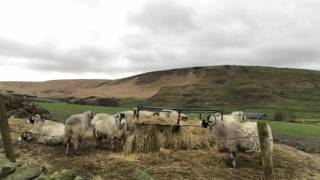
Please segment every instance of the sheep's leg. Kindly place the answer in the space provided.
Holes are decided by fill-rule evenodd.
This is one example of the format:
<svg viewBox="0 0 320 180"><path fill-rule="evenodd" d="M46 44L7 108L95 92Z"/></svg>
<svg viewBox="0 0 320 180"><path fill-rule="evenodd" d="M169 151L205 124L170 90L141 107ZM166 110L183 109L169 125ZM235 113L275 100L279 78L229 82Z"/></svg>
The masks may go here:
<svg viewBox="0 0 320 180"><path fill-rule="evenodd" d="M74 150L76 151L77 155L81 155L79 153L79 141L80 143L79 137L76 137L72 140L74 140L73 145Z"/></svg>
<svg viewBox="0 0 320 180"><path fill-rule="evenodd" d="M83 147L83 142L81 138L79 140L79 151L80 155L82 155Z"/></svg>
<svg viewBox="0 0 320 180"><path fill-rule="evenodd" d="M100 138L98 137L96 137L96 148L100 148Z"/></svg>
<svg viewBox="0 0 320 180"><path fill-rule="evenodd" d="M70 151L70 149L71 139L69 138L65 138L67 139L64 139L66 146L66 153L65 151L66 156L68 156Z"/></svg>
<svg viewBox="0 0 320 180"><path fill-rule="evenodd" d="M260 152L259 159L259 163L262 167L263 164L262 163L262 156Z"/></svg>
<svg viewBox="0 0 320 180"><path fill-rule="evenodd" d="M126 138L127 140L126 135L123 135L121 139L121 144L123 149L124 149L126 142Z"/></svg>
<svg viewBox="0 0 320 180"><path fill-rule="evenodd" d="M102 148L102 142L103 138L100 136L96 138L96 147L98 148Z"/></svg>
<svg viewBox="0 0 320 180"><path fill-rule="evenodd" d="M67 143L66 146L66 153L65 151L67 157L69 154L70 143Z"/></svg>
<svg viewBox="0 0 320 180"><path fill-rule="evenodd" d="M234 168L236 168L236 153L235 152L231 152L230 155L231 166Z"/></svg>
<svg viewBox="0 0 320 180"><path fill-rule="evenodd" d="M113 152L114 146L114 137L111 137L111 149Z"/></svg>
<svg viewBox="0 0 320 180"><path fill-rule="evenodd" d="M102 148L102 140L103 140L101 136L99 139L99 147Z"/></svg>

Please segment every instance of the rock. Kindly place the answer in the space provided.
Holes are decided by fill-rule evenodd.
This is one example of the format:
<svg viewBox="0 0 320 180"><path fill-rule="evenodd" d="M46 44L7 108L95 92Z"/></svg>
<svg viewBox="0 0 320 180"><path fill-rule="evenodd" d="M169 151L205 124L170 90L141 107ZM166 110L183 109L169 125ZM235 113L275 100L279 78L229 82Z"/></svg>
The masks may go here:
<svg viewBox="0 0 320 180"><path fill-rule="evenodd" d="M50 180L50 177L45 175L42 175L38 177L33 180Z"/></svg>
<svg viewBox="0 0 320 180"><path fill-rule="evenodd" d="M13 173L19 166L17 163L14 163L7 160L3 160L5 161L1 161L0 164L0 178L3 178Z"/></svg>
<svg viewBox="0 0 320 180"><path fill-rule="evenodd" d="M91 180L87 177L83 176L77 176L77 177L73 179L75 180Z"/></svg>
<svg viewBox="0 0 320 180"><path fill-rule="evenodd" d="M101 176L97 175L98 176L94 176L93 178L90 179L93 180L104 180Z"/></svg>
<svg viewBox="0 0 320 180"><path fill-rule="evenodd" d="M139 169L136 169L136 170L133 176L133 180L154 180L154 178L150 176L150 175L143 171Z"/></svg>
<svg viewBox="0 0 320 180"><path fill-rule="evenodd" d="M74 172L70 170L61 170L63 171L58 171L52 174L50 177L51 180L73 180L76 176Z"/></svg>
<svg viewBox="0 0 320 180"><path fill-rule="evenodd" d="M39 176L43 172L41 171L42 167L38 164L33 164L29 165L24 165L16 169L14 173L7 177L7 179L18 180L30 180L35 178Z"/></svg>

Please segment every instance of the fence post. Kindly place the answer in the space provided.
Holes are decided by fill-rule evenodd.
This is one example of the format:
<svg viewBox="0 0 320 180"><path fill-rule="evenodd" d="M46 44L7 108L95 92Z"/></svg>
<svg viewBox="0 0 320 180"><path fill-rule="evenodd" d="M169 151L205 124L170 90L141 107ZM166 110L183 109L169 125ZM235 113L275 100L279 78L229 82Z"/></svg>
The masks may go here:
<svg viewBox="0 0 320 180"><path fill-rule="evenodd" d="M274 174L272 158L270 146L269 136L268 131L267 123L265 122L259 122L257 123L258 129L259 138L261 153L261 159L265 177L266 180L274 180Z"/></svg>
<svg viewBox="0 0 320 180"><path fill-rule="evenodd" d="M6 158L10 160L11 162L15 162L15 155L13 150L13 146L10 133L9 131L9 127L7 119L5 104L5 100L3 96L0 95L0 129L2 141L5 153Z"/></svg>

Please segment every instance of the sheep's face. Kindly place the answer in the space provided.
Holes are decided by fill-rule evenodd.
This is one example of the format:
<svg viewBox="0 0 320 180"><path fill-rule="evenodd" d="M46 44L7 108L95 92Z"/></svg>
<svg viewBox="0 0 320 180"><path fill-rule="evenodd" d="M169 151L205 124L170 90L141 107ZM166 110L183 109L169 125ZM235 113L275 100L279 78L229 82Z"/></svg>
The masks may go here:
<svg viewBox="0 0 320 180"><path fill-rule="evenodd" d="M33 138L33 134L30 132L23 132L20 137L19 140L19 141L24 140L22 141L30 142Z"/></svg>
<svg viewBox="0 0 320 180"><path fill-rule="evenodd" d="M36 115L33 115L29 118L28 123L32 124L36 124L40 122L44 122L44 118L40 115L38 114L34 114Z"/></svg>
<svg viewBox="0 0 320 180"><path fill-rule="evenodd" d="M210 129L215 125L217 120L216 119L214 116L208 115L204 118L203 117L202 123L202 127L206 128L210 127Z"/></svg>
<svg viewBox="0 0 320 180"><path fill-rule="evenodd" d="M118 125L119 129L121 129L127 124L126 115L123 113L117 113L115 116L116 121Z"/></svg>
<svg viewBox="0 0 320 180"><path fill-rule="evenodd" d="M185 114L181 113L180 116L180 120L185 121L189 120L188 119L188 116Z"/></svg>
<svg viewBox="0 0 320 180"><path fill-rule="evenodd" d="M94 118L95 114L95 113L91 111L87 111L86 113L85 111L85 114L90 120Z"/></svg>

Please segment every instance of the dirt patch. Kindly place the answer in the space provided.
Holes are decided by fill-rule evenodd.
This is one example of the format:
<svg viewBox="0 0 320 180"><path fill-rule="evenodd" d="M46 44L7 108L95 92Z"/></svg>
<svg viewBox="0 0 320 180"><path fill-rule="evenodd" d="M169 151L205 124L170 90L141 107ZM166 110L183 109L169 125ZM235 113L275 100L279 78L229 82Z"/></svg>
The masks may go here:
<svg viewBox="0 0 320 180"><path fill-rule="evenodd" d="M113 152L106 147L99 150L95 148L95 144L92 138L87 139L87 148L82 156L76 156L66 157L64 154L64 146L46 146L33 143L29 144L16 141L18 134L12 134L14 141L15 149L19 156L17 159L20 162L30 162L35 161L42 162L52 171L63 168L68 169L75 169L77 173L88 176L99 174L106 179L130 179L135 169L138 167L146 171L157 179L238 179L262 179L263 175L262 169L259 163L259 154L239 154L238 159L238 168L234 169L228 168L225 163L228 155L224 153L219 153L215 147L206 149L192 150L170 150L161 148L160 152L152 153L138 153L127 155L119 151ZM320 155L306 153L285 145L275 144L273 156L276 179L320 179ZM10 127L17 130L23 130L28 128L22 119L10 119Z"/></svg>
<svg viewBox="0 0 320 180"><path fill-rule="evenodd" d="M309 137L290 135L274 133L274 140L275 142L288 145L303 151L311 153L320 153L320 137Z"/></svg>

